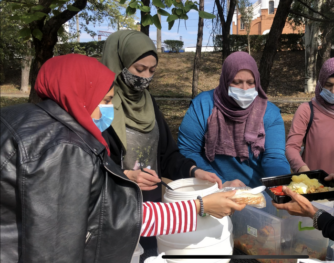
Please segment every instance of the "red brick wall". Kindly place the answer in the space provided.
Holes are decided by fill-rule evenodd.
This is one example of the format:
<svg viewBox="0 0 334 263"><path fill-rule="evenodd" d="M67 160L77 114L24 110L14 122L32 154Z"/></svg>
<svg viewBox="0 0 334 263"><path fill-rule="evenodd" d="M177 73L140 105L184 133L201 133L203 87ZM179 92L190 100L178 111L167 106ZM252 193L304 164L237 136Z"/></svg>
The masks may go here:
<svg viewBox="0 0 334 263"><path fill-rule="evenodd" d="M264 31L269 30L270 30L277 9L275 8L274 14L270 14L268 13L268 9L262 9L261 12L261 16L252 21L251 26L250 35L262 35ZM232 34L239 35L247 35L247 33L245 29L241 30L241 23L240 19L241 17L239 13L238 18L238 29L236 24L232 22ZM288 23L286 23L282 33L284 34L299 33L304 32L304 27L300 27L295 29Z"/></svg>

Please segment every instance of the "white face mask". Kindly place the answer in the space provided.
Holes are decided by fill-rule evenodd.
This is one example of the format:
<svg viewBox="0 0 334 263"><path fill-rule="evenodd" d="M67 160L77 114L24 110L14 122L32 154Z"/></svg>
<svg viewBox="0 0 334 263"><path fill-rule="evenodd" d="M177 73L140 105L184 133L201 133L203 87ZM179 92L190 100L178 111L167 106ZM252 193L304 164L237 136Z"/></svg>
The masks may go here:
<svg viewBox="0 0 334 263"><path fill-rule="evenodd" d="M250 88L252 89L245 90L238 88L229 86L228 95L233 98L240 107L244 109L248 108L258 95L258 93L255 88Z"/></svg>

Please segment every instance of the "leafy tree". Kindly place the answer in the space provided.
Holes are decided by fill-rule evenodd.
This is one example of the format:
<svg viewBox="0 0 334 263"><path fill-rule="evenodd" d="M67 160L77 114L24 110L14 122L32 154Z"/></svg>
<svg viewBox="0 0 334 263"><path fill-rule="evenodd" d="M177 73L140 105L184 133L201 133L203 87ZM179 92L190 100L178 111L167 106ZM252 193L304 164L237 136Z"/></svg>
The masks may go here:
<svg viewBox="0 0 334 263"><path fill-rule="evenodd" d="M183 41L175 40L165 40L164 42L171 51L174 52L179 53L179 52L182 48L184 44L184 42Z"/></svg>
<svg viewBox="0 0 334 263"><path fill-rule="evenodd" d="M301 26L305 26L305 65L306 63L305 72L305 92L314 92L317 79L321 66L326 60L330 58L330 52L334 37L334 0L301 0L299 1L295 1L292 6L289 17L289 21L292 25Z"/></svg>
<svg viewBox="0 0 334 263"><path fill-rule="evenodd" d="M250 36L249 38L251 27L251 23L253 19L253 4L248 0L238 0L237 2L239 13L240 11L241 16L241 20L244 25L247 34L248 50L249 54L251 53L250 42Z"/></svg>
<svg viewBox="0 0 334 263"><path fill-rule="evenodd" d="M108 17L110 25L116 27L120 20L123 24L131 26L135 22L121 14L121 8L126 6L126 4L121 4L117 1L107 0L108 1L88 0L27 0L15 1L5 0L11 11L9 19L21 25L20 30L18 33L24 42L32 38L32 42L34 49L34 58L30 74L31 91L29 100L38 103L39 99L33 88L39 70L46 60L53 57L54 53L54 48L60 36L65 34L64 24L74 22L73 17L80 12L80 26L93 37L97 34L89 29L88 26L90 24L95 25L104 21Z"/></svg>
<svg viewBox="0 0 334 263"><path fill-rule="evenodd" d="M14 22L10 19L12 11L10 5L3 1L0 4L1 15L0 18L0 62L1 60L0 67L0 83L3 83L5 80L4 66L10 65L15 67L16 61L23 57L31 55L31 49L27 48L27 44L22 41L19 36L18 31L22 28L24 24L19 22ZM19 12L19 10L16 11Z"/></svg>

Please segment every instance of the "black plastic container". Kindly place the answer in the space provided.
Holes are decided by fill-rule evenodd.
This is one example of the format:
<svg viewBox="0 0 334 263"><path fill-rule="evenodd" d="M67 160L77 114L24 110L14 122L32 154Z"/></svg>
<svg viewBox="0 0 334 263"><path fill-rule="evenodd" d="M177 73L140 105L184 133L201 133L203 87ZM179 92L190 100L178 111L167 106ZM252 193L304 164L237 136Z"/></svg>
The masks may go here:
<svg viewBox="0 0 334 263"><path fill-rule="evenodd" d="M305 174L311 179L317 179L321 184L325 186L334 187L334 181L326 181L323 179L329 175L322 170L317 170L313 171L303 172L279 176L263 178L261 180L263 184L267 187L265 191L266 191L271 198L277 203L286 203L292 200L289 196L278 196L273 193L270 189L271 188L283 185L289 185L292 180L292 176L295 175ZM310 201L322 199L334 199L334 191L330 191L328 192L308 194L301 194L305 197Z"/></svg>

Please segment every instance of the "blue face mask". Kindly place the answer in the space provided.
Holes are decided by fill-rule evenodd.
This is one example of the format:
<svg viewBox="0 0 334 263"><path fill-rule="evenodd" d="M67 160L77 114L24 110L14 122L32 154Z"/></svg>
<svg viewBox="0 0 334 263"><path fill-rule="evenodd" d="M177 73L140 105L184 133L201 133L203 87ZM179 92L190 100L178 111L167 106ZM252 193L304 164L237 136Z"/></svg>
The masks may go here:
<svg viewBox="0 0 334 263"><path fill-rule="evenodd" d="M326 89L322 88L322 91L320 92L320 96L327 102L330 104L334 104L334 94L330 91Z"/></svg>
<svg viewBox="0 0 334 263"><path fill-rule="evenodd" d="M93 118L93 121L100 130L102 132L106 130L111 124L114 118L114 109L113 105L100 104L99 106L101 114L101 118L97 120Z"/></svg>

